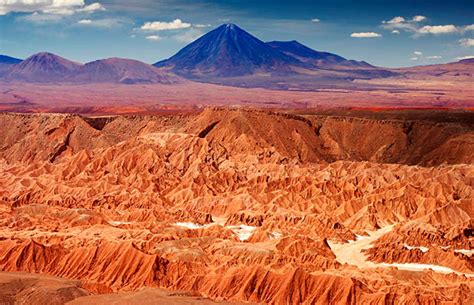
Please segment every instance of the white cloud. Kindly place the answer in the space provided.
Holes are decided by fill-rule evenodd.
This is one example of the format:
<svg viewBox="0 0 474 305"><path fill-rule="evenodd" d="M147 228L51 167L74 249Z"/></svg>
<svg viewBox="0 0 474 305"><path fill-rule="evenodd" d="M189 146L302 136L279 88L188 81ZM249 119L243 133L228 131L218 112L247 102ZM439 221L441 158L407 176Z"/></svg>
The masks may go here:
<svg viewBox="0 0 474 305"><path fill-rule="evenodd" d="M431 56L425 56L424 57L423 52L419 51L414 51L413 54L414 56L410 58L410 60L415 61L421 60L425 60L427 59L429 60L440 59L443 57L435 55Z"/></svg>
<svg viewBox="0 0 474 305"><path fill-rule="evenodd" d="M388 30L400 32L400 30L411 32L415 32L416 30L416 22L412 20L408 20L403 17L399 16L397 16L388 21L382 21L382 26L383 28Z"/></svg>
<svg viewBox="0 0 474 305"><path fill-rule="evenodd" d="M320 19L316 18L314 18L310 20L315 23L320 22Z"/></svg>
<svg viewBox="0 0 474 305"><path fill-rule="evenodd" d="M144 37L148 40L154 41L158 41L162 39L160 36L156 35L151 35Z"/></svg>
<svg viewBox="0 0 474 305"><path fill-rule="evenodd" d="M204 28L211 27L211 24L194 24L193 27L198 28Z"/></svg>
<svg viewBox="0 0 474 305"><path fill-rule="evenodd" d="M193 29L191 29L183 33L178 34L172 37L176 40L180 42L188 43L193 41L197 39L203 35L204 33L199 30Z"/></svg>
<svg viewBox="0 0 474 305"><path fill-rule="evenodd" d="M458 60L473 59L474 59L474 55L469 55L467 56L457 57L454 59Z"/></svg>
<svg viewBox="0 0 474 305"><path fill-rule="evenodd" d="M99 3L92 3L92 4L84 6L84 7L77 10L77 11L82 12L88 12L101 11L106 9Z"/></svg>
<svg viewBox="0 0 474 305"><path fill-rule="evenodd" d="M21 16L20 19L39 24L44 23L55 22L60 21L63 17L62 15L54 14L46 14L35 12L33 14L25 15L26 16Z"/></svg>
<svg viewBox="0 0 474 305"><path fill-rule="evenodd" d="M424 25L420 24L428 20L427 17L421 15L417 15L410 18L406 18L402 16L397 16L387 21L382 21L381 27L387 30L390 30L392 34L399 34L403 31L404 32L413 33L412 37L418 37L423 35L427 35L431 34L435 35L456 33L458 34L462 34L468 31L474 31L474 24L462 26L460 25L458 26L453 24L441 25Z"/></svg>
<svg viewBox="0 0 474 305"><path fill-rule="evenodd" d="M79 20L78 23L79 24L92 24L92 20L88 19L81 19L83 20Z"/></svg>
<svg viewBox="0 0 474 305"><path fill-rule="evenodd" d="M357 33L352 33L350 36L354 38L372 38L381 37L381 35L377 33L373 32L359 32Z"/></svg>
<svg viewBox="0 0 474 305"><path fill-rule="evenodd" d="M413 22L421 22L426 20L427 18L425 16L417 15L418 16L414 16L412 19Z"/></svg>
<svg viewBox="0 0 474 305"><path fill-rule="evenodd" d="M153 21L155 22L147 22L141 26L141 29L147 31L155 31L170 30L183 29L190 28L192 24L183 22L182 21L181 19L176 19L171 22Z"/></svg>
<svg viewBox="0 0 474 305"><path fill-rule="evenodd" d="M388 21L383 21L382 23L386 24L390 24L394 25L397 24L401 24L413 22L415 23L420 22L426 21L424 20L428 19L424 16L420 15L415 15L411 20L407 20L405 17L399 16L394 17Z"/></svg>
<svg viewBox="0 0 474 305"><path fill-rule="evenodd" d="M442 25L428 26L424 26L417 31L418 33L423 34L436 34L434 35L441 34L445 34L457 32L457 27L451 24L452 25Z"/></svg>
<svg viewBox="0 0 474 305"><path fill-rule="evenodd" d="M93 3L89 5L85 4L84 0L0 0L0 15L17 12L26 13L40 13L60 15L71 15L77 12L92 12L98 10L102 10L105 8L99 3ZM36 18L40 18L37 15ZM44 19L49 17L45 17Z"/></svg>
<svg viewBox="0 0 474 305"><path fill-rule="evenodd" d="M405 22L405 18L400 16L396 16L398 17L395 17L388 21L383 21L383 23L392 24L399 24Z"/></svg>
<svg viewBox="0 0 474 305"><path fill-rule="evenodd" d="M458 27L452 24L444 25L429 25L421 26L419 23L426 21L428 19L424 16L420 15L416 15L410 19L400 16L395 17L388 21L382 21L382 27L385 29L390 30L394 33L399 33L402 31L413 33L415 37L421 35L432 34L436 35L441 34L455 33L463 30L467 30L468 26L464 27Z"/></svg>
<svg viewBox="0 0 474 305"><path fill-rule="evenodd" d="M78 25L85 26L93 27L110 28L117 27L127 23L126 21L116 18L106 18L102 19L93 19L95 20L87 19L82 19L77 22Z"/></svg>
<svg viewBox="0 0 474 305"><path fill-rule="evenodd" d="M459 42L461 46L470 47L474 46L474 39L470 38L463 38L465 39L460 39Z"/></svg>

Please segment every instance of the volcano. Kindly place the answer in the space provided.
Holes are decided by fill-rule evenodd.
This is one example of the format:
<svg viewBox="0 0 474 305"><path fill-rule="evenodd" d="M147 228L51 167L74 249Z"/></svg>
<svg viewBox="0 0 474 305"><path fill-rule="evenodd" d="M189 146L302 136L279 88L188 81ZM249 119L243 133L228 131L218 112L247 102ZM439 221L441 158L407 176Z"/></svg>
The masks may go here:
<svg viewBox="0 0 474 305"><path fill-rule="evenodd" d="M154 66L167 69L185 78L197 81L239 87L254 87L288 90L286 89L310 90L327 86L341 85L345 86L354 79L367 79L392 76L396 74L385 69L378 68L362 61L349 60L336 54L314 50L296 41L274 41L265 43L234 24L224 24L213 30L186 46L169 59L157 62Z"/></svg>
<svg viewBox="0 0 474 305"><path fill-rule="evenodd" d="M38 53L31 56L20 63L13 66L6 73L5 78L9 80L17 80L33 82L39 82L44 83L62 81L71 73L80 67L81 64L71 61L54 54L46 52Z"/></svg>
<svg viewBox="0 0 474 305"><path fill-rule="evenodd" d="M155 63L154 66L159 67L169 67L174 72L189 78L216 77L232 77L253 74L257 72L289 73L292 71L291 66L302 66L305 64L293 57L280 52L247 32L234 24L224 24L206 34L182 49L175 55L166 60Z"/></svg>

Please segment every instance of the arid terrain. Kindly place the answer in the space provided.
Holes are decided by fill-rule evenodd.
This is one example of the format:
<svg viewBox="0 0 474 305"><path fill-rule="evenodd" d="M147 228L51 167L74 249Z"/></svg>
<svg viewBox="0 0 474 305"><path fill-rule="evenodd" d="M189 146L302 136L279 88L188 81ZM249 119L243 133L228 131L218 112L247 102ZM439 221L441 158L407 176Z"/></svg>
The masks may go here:
<svg viewBox="0 0 474 305"><path fill-rule="evenodd" d="M398 75L393 77L325 83L316 79L311 80L313 89L308 91L276 90L261 88L243 88L196 82L182 79L178 83L166 84L161 83L147 84L81 83L33 83L0 81L0 111L21 112L49 112L78 113L92 115L127 114L150 114L171 112L196 111L207 106L246 107L289 110L300 109L307 111L314 109L352 108L405 109L444 109L448 108L461 109L474 109L474 89L472 85L474 63L470 61L466 63L458 63L401 69L397 70ZM296 83L302 80L295 78ZM291 82L294 77L286 80Z"/></svg>
<svg viewBox="0 0 474 305"><path fill-rule="evenodd" d="M117 101L110 101L101 112L92 101L81 112L95 115L0 113L0 304L230 304L253 303L284 304L474 304L474 113L470 110L308 110L303 107L277 111L235 108L184 107L172 113L156 113L152 115L109 115ZM43 90L32 102L48 111L48 99L57 89L50 85L24 86L2 85L3 97L31 99L30 90ZM201 84L215 90L259 93L265 98L277 100L287 93L310 102L318 96L324 101L324 93L310 92L291 93L259 89L240 89ZM95 94L92 90L68 90L66 95L57 97L61 106L73 95L86 100ZM200 84L192 83L188 90L212 95L216 91L199 92ZM145 85L139 93L145 96L159 85ZM375 104L358 104L355 94L352 107L371 107ZM154 112L149 109L133 109L124 113ZM473 91L467 87L460 95L469 96ZM158 107L163 112L173 108Z"/></svg>
<svg viewBox="0 0 474 305"><path fill-rule="evenodd" d="M269 1L179 0L0 0L0 305L234 305L251 304L292 305L474 305L474 1L357 1L273 0Z"/></svg>
<svg viewBox="0 0 474 305"><path fill-rule="evenodd" d="M162 113L167 111L180 112L185 110L192 111L208 106L233 106L267 108L274 109L359 108L401 109L410 108L443 108L474 109L474 91L471 78L445 77L425 79L418 79L414 76L409 79L400 77L385 79L376 79L349 83L346 88L320 89L312 91L294 91L272 90L260 88L240 88L185 81L181 83L169 85L159 84L141 84L129 85L107 84L54 84L10 83L0 82L0 111L23 112L57 112L101 115L112 114L145 114Z"/></svg>

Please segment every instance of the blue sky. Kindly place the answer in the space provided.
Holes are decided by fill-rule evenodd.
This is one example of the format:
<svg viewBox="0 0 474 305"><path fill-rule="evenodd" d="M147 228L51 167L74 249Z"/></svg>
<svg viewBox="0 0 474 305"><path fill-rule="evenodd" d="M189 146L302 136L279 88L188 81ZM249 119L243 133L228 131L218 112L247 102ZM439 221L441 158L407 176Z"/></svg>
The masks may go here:
<svg viewBox="0 0 474 305"><path fill-rule="evenodd" d="M334 0L330 1L304 0L281 1L275 0L186 1L182 0L98 0L94 1L72 0L0 0L0 53L24 59L35 52L48 51L76 61L83 62L110 57L122 57L138 59L150 63L169 57L192 40L223 23L235 23L264 41L277 40L297 40L317 50L335 53L350 59L363 60L379 66L395 67L450 62L463 57L474 56L474 1L430 1L384 0L358 1Z"/></svg>

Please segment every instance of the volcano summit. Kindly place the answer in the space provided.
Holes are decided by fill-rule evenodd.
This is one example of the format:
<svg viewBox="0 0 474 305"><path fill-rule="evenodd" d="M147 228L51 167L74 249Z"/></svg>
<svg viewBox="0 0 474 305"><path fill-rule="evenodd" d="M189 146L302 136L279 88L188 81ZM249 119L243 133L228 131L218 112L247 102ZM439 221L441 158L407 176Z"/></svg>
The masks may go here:
<svg viewBox="0 0 474 305"><path fill-rule="evenodd" d="M185 47L169 59L153 64L158 67L169 67L178 74L187 76L198 77L202 75L209 77L226 77L247 75L259 72L287 73L291 72L291 66L301 66L304 64L293 57L282 53L258 39L234 24L224 24L211 31Z"/></svg>

